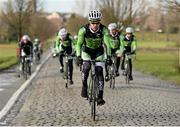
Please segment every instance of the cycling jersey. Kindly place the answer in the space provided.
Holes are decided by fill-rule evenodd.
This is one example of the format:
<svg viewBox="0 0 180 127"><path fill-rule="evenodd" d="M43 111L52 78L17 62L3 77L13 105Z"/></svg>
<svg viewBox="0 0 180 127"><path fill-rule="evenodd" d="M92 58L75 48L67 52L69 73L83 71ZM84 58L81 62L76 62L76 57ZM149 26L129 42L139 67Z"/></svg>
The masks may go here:
<svg viewBox="0 0 180 127"><path fill-rule="evenodd" d="M20 42L20 52L22 52L22 49L26 55L33 55L33 45L31 41L26 42L28 43Z"/></svg>
<svg viewBox="0 0 180 127"><path fill-rule="evenodd" d="M120 33L118 33L113 37L114 36L109 36L109 44L111 48L111 52L112 54L116 53L120 53L121 40L121 36Z"/></svg>
<svg viewBox="0 0 180 127"><path fill-rule="evenodd" d="M136 51L137 45L137 43L134 35L133 34L131 38L128 38L125 34L121 39L121 51L122 53L125 49L127 52Z"/></svg>
<svg viewBox="0 0 180 127"><path fill-rule="evenodd" d="M76 54L77 56L81 56L81 50L82 52L82 58L84 59L88 59L90 57L91 60L93 56L96 58L100 56L104 55L104 50L103 45L105 45L107 50L105 50L105 51L109 57L111 53L110 48L108 41L108 31L106 27L104 25L100 24L99 29L97 32L94 32L90 30L89 25L91 24L86 24L86 25L82 27L79 31L78 36L78 41L76 47ZM101 57L101 59L104 59L104 57Z"/></svg>
<svg viewBox="0 0 180 127"><path fill-rule="evenodd" d="M73 40L71 36L69 35L71 34L67 34L67 36L65 40L62 40L58 37L60 36L57 36L56 41L56 49L59 53L60 52L64 50L64 48L71 47L72 46Z"/></svg>

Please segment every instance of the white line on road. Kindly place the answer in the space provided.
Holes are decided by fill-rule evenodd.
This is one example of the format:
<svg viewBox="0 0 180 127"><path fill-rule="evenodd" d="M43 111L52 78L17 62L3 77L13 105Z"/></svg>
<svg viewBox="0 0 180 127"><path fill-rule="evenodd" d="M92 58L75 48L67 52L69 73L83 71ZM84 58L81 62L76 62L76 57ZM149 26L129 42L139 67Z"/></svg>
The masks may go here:
<svg viewBox="0 0 180 127"><path fill-rule="evenodd" d="M44 59L40 65L38 65L35 71L30 77L29 79L24 82L21 86L12 96L8 101L4 107L0 112L0 121L6 114L7 116L7 114L13 106L18 99L20 95L26 88L37 74L41 68L43 64L47 61L52 54L50 52L47 57Z"/></svg>

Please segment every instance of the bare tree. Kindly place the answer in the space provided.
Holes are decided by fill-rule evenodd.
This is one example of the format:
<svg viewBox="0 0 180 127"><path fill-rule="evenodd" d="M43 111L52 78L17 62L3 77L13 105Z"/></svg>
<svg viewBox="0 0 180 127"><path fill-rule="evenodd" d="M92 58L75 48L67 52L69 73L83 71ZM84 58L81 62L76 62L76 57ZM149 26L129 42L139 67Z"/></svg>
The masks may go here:
<svg viewBox="0 0 180 127"><path fill-rule="evenodd" d="M166 23L165 21L166 26L167 42L169 39L169 33L175 33L179 31L179 35L180 33L180 23L179 25L180 19L180 1L178 0L161 0L159 3L163 10L166 14L165 19Z"/></svg>
<svg viewBox="0 0 180 127"><path fill-rule="evenodd" d="M161 2L162 2L164 7L170 9L172 11L176 12L180 12L180 1L178 0L161 0Z"/></svg>
<svg viewBox="0 0 180 127"><path fill-rule="evenodd" d="M11 1L13 0L8 0L8 1L4 3L5 7L2 11L2 15L1 19L7 24L9 30L13 32L17 31L19 39L22 34L23 30L24 28L25 30L26 26L29 22L30 13L28 11L28 7L27 9L28 2L25 0L19 0Z"/></svg>
<svg viewBox="0 0 180 127"><path fill-rule="evenodd" d="M2 13L1 18L3 22L7 25L8 32L10 32L9 38L12 38L13 35L16 36L16 40L18 37L18 41L24 32L28 32L29 27L31 23L31 19L32 15L34 16L38 9L39 10L40 10L38 4L39 3L38 0L8 0L8 1L4 3L4 7L1 11Z"/></svg>
<svg viewBox="0 0 180 127"><path fill-rule="evenodd" d="M147 6L145 5L147 5L147 1L143 0L96 0L98 4L99 7L103 10L107 9L106 13L107 12L111 13L108 15L113 15L113 17L117 17L118 21L124 22L124 23L126 26L132 24L133 20L134 19L138 16L140 15L142 16L146 15Z"/></svg>
<svg viewBox="0 0 180 127"><path fill-rule="evenodd" d="M73 14L69 19L66 24L66 26L68 30L71 34L76 35L77 34L80 27L88 22L87 18L81 17L83 16Z"/></svg>

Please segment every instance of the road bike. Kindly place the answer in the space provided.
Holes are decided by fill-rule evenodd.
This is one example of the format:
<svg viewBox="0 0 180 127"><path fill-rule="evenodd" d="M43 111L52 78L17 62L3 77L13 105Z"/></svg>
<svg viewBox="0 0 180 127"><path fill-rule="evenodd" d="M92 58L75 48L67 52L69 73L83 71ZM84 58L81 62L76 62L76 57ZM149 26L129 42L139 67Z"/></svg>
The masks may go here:
<svg viewBox="0 0 180 127"><path fill-rule="evenodd" d="M67 89L70 84L69 82L70 80L70 66L74 66L73 65L73 56L72 54L67 54L66 52L64 53L65 57L65 69L64 76L65 82L65 86ZM72 64L72 65L71 65L71 64Z"/></svg>

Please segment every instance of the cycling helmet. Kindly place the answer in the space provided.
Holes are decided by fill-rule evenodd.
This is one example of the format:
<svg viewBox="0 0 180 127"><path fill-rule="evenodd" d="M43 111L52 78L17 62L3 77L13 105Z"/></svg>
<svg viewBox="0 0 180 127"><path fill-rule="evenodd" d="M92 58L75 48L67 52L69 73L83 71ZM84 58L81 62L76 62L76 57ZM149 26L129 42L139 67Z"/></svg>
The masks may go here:
<svg viewBox="0 0 180 127"><path fill-rule="evenodd" d="M65 28L61 28L63 29L60 29L58 34L61 39L65 38L67 35L68 34L66 29Z"/></svg>
<svg viewBox="0 0 180 127"><path fill-rule="evenodd" d="M134 33L134 31L132 27L127 27L126 29L126 33Z"/></svg>
<svg viewBox="0 0 180 127"><path fill-rule="evenodd" d="M77 35L74 35L74 36L75 41L78 37Z"/></svg>
<svg viewBox="0 0 180 127"><path fill-rule="evenodd" d="M30 40L29 36L27 35L23 35L22 40L22 41L26 41Z"/></svg>
<svg viewBox="0 0 180 127"><path fill-rule="evenodd" d="M93 10L89 12L88 17L89 21L96 22L97 22L101 21L102 15L103 14L99 11L97 10Z"/></svg>
<svg viewBox="0 0 180 127"><path fill-rule="evenodd" d="M39 39L37 38L33 41L35 42L39 42Z"/></svg>
<svg viewBox="0 0 180 127"><path fill-rule="evenodd" d="M117 24L115 23L110 23L108 26L108 28L110 31L118 28Z"/></svg>

